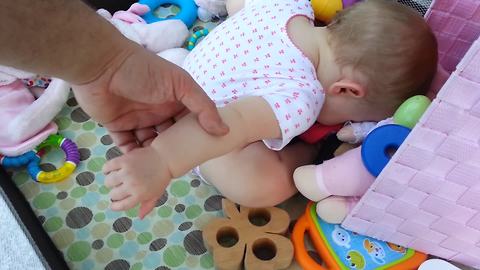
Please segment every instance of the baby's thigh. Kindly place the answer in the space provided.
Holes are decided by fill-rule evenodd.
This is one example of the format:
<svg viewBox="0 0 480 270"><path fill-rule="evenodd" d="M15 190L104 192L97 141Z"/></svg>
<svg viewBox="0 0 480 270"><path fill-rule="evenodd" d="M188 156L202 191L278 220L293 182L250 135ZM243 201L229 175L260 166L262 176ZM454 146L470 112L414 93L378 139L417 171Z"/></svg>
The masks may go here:
<svg viewBox="0 0 480 270"><path fill-rule="evenodd" d="M257 142L249 145L244 148L204 163L200 168L203 177L213 185L226 197L242 205L253 207L258 207L271 206L279 203L285 200L294 194L296 190L293 183L292 174L292 170L287 162L285 163L278 152L269 149L261 142Z"/></svg>

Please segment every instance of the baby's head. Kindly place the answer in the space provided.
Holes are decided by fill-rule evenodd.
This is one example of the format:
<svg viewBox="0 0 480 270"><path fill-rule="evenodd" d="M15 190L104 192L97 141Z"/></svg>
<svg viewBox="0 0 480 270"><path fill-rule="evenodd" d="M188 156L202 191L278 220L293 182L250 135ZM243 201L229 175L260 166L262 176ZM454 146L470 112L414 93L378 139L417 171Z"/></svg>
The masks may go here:
<svg viewBox="0 0 480 270"><path fill-rule="evenodd" d="M436 71L437 63L437 45L435 37L426 23L421 16L409 8L392 1L382 0L367 0L339 13L327 27L328 33L328 46L331 51L334 72L329 73L325 86L326 98L319 121L326 124L331 124L349 120L359 121L370 120L380 120L392 115L396 108L406 99L414 95L425 93Z"/></svg>

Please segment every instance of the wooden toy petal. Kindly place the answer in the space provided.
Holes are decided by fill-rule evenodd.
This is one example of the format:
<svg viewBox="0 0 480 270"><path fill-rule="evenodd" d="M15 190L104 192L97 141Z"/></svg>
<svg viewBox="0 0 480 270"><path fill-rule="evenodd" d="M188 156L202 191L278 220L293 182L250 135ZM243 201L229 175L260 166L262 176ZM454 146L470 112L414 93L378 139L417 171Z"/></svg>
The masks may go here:
<svg viewBox="0 0 480 270"><path fill-rule="evenodd" d="M254 208L240 207L240 216L249 220L245 221L250 225L264 232L282 234L286 232L289 226L290 220L288 213L282 209L274 207L260 208Z"/></svg>
<svg viewBox="0 0 480 270"><path fill-rule="evenodd" d="M230 248L218 248L213 250L213 260L216 266L216 269L221 270L239 270L243 269L243 264L245 245L237 245Z"/></svg>
<svg viewBox="0 0 480 270"><path fill-rule="evenodd" d="M213 254L213 259L218 269L223 270L238 270L242 269L244 255L245 245L244 237L242 236L242 232L237 228L235 222L229 219L222 218L218 218L209 223L203 230L203 236L204 242L207 247Z"/></svg>
<svg viewBox="0 0 480 270"><path fill-rule="evenodd" d="M266 270L285 269L290 265L293 258L293 246L290 240L284 236L273 234L264 234L254 241L247 244L244 265L246 270Z"/></svg>
<svg viewBox="0 0 480 270"><path fill-rule="evenodd" d="M288 229L290 221L290 218L288 213L284 210L279 208L274 207L270 207L266 209L268 210L270 214L270 219L272 221L268 223L265 229L266 232L273 233L281 234L285 233Z"/></svg>
<svg viewBox="0 0 480 270"><path fill-rule="evenodd" d="M226 216L231 218L234 219L240 214L238 208L237 210L236 204L227 199L222 199L222 205L224 213Z"/></svg>

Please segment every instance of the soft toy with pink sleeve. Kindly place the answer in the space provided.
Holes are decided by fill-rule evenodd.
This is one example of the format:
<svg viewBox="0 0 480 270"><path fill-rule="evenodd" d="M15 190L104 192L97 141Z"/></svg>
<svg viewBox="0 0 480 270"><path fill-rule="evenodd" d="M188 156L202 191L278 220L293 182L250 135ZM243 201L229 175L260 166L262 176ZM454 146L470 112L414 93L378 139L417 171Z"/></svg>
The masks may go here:
<svg viewBox="0 0 480 270"><path fill-rule="evenodd" d="M362 123L350 123L345 126L337 133L337 137L342 141L354 144L358 144L365 140L362 145L337 155L333 159L327 160L318 165L308 165L297 168L294 173L295 184L300 193L310 200L316 202L316 210L319 217L330 223L341 223L356 204L360 198L368 189L388 161L390 155L394 154L387 151L390 144L398 147L429 106L430 100L424 96L414 96L403 103L398 109L393 117L377 123L366 122ZM399 139L393 139L396 135Z"/></svg>
<svg viewBox="0 0 480 270"><path fill-rule="evenodd" d="M52 121L56 115L63 107L68 97L70 86L65 82L59 79L49 79L27 72L4 66L0 66L0 123L2 123L2 132L0 132L0 155L7 156L18 156L33 149L48 137L49 135L57 132L57 125ZM43 91L43 94L36 99L35 95Z"/></svg>

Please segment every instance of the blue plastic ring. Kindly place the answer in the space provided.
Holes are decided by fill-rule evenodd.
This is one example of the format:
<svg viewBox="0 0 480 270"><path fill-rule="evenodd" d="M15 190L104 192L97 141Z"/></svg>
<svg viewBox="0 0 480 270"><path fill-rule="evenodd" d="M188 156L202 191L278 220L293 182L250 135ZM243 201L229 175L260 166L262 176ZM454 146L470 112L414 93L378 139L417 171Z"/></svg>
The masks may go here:
<svg viewBox="0 0 480 270"><path fill-rule="evenodd" d="M188 28L191 28L195 22L197 18L197 10L198 8L193 0L140 0L138 3L146 5L150 8L150 11L141 17L148 23L152 23L160 21L167 19L177 19L183 21ZM173 17L165 18L157 18L152 12L160 6L166 4L172 4L177 6L180 8L180 12Z"/></svg>
<svg viewBox="0 0 480 270"><path fill-rule="evenodd" d="M361 154L363 163L366 168L373 176L377 177L390 160L389 150L397 150L409 134L411 130L406 127L394 124L388 124L374 129L365 139L362 145Z"/></svg>

